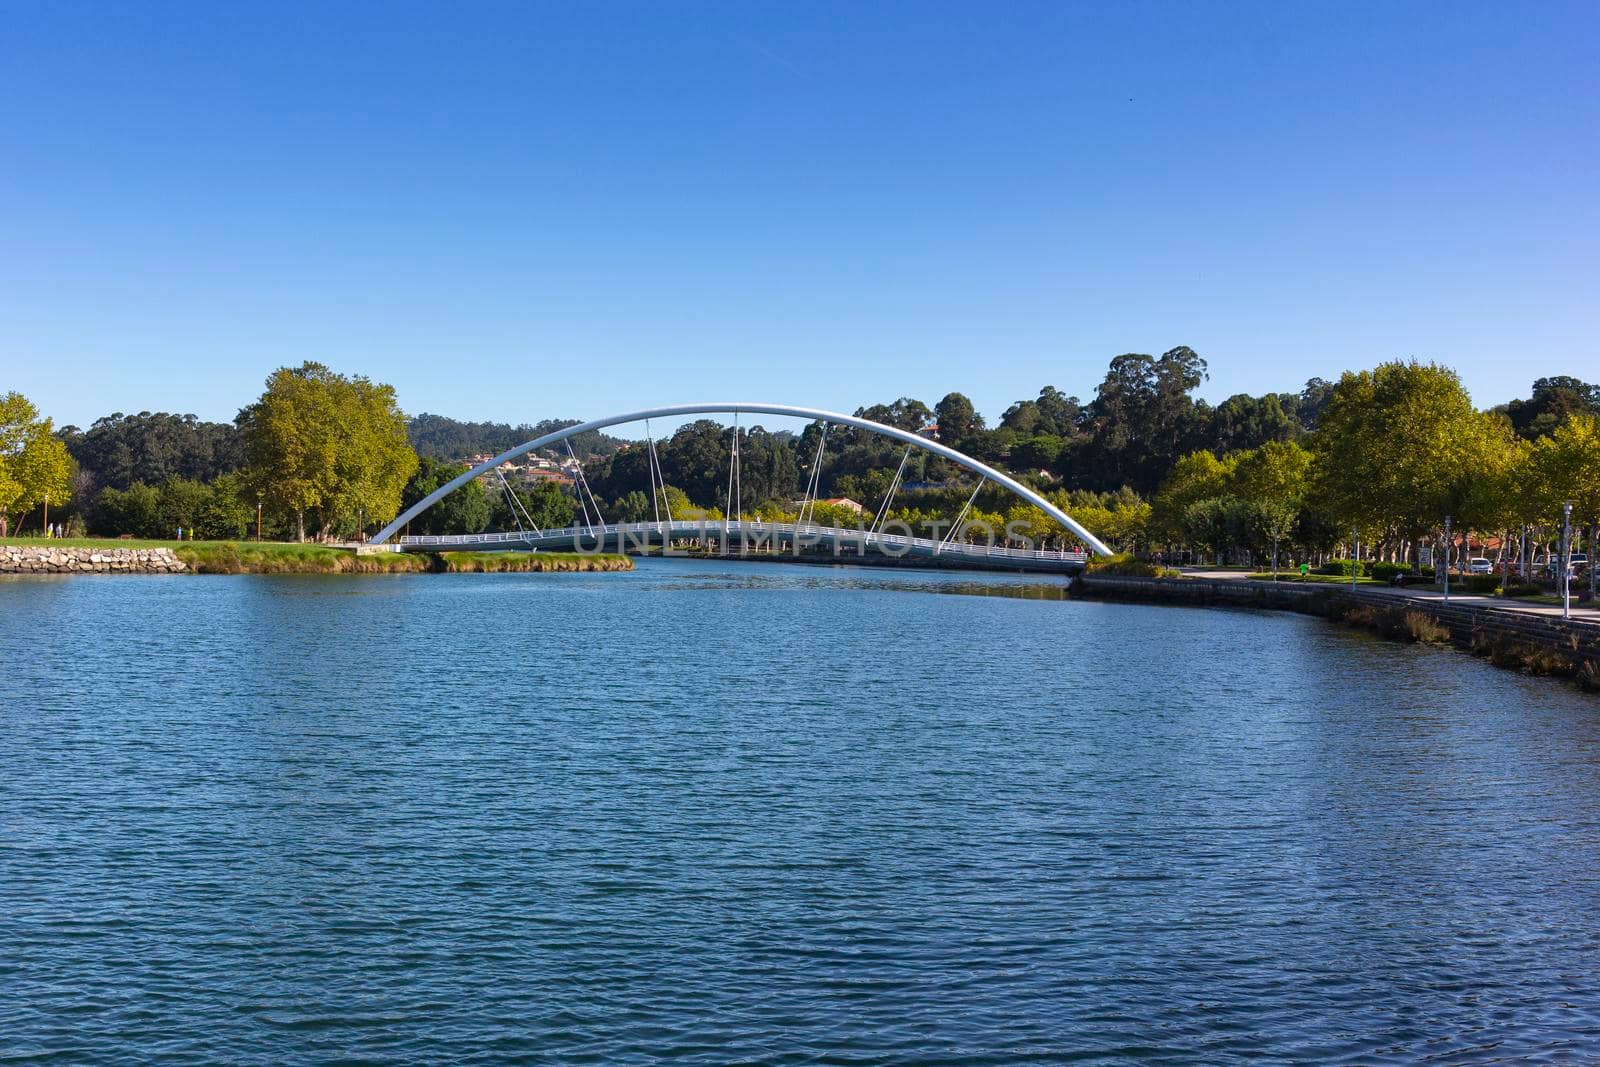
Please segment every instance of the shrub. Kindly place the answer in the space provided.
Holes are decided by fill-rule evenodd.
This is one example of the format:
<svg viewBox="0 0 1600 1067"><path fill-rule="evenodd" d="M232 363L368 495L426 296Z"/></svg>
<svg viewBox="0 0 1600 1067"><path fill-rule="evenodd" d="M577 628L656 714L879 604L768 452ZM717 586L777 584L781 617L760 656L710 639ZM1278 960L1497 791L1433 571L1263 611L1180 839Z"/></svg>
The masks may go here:
<svg viewBox="0 0 1600 1067"><path fill-rule="evenodd" d="M1371 576L1380 581L1389 581L1398 575L1412 573L1410 566L1404 563L1378 562L1371 566Z"/></svg>
<svg viewBox="0 0 1600 1067"><path fill-rule="evenodd" d="M1450 637L1450 631L1431 617L1419 611L1410 611L1405 614L1405 626L1413 640L1424 643L1446 643Z"/></svg>
<svg viewBox="0 0 1600 1067"><path fill-rule="evenodd" d="M1318 573L1322 574L1342 576L1347 578L1351 576L1353 565L1355 569L1355 576L1360 577L1367 576L1367 565L1365 561L1358 562L1346 559L1329 561L1318 568Z"/></svg>
<svg viewBox="0 0 1600 1067"><path fill-rule="evenodd" d="M1503 636L1479 636L1474 639L1472 650L1475 655L1485 656L1497 666L1520 670L1533 675L1581 673L1582 666L1572 659L1558 652Z"/></svg>
<svg viewBox="0 0 1600 1067"><path fill-rule="evenodd" d="M1577 679L1579 686L1588 692L1600 692L1600 661L1592 660L1586 660L1578 672Z"/></svg>
<svg viewBox="0 0 1600 1067"><path fill-rule="evenodd" d="M1114 576L1170 578L1181 576L1181 572L1174 569L1161 567L1147 560L1140 560L1127 553L1120 553L1109 557L1093 559L1086 565L1086 573Z"/></svg>
<svg viewBox="0 0 1600 1067"><path fill-rule="evenodd" d="M1494 575L1475 574L1460 577L1455 580L1470 593L1479 594L1492 594L1498 591L1500 579Z"/></svg>
<svg viewBox="0 0 1600 1067"><path fill-rule="evenodd" d="M1540 586L1530 583L1517 582L1507 585L1506 595L1512 597L1537 596L1543 592Z"/></svg>

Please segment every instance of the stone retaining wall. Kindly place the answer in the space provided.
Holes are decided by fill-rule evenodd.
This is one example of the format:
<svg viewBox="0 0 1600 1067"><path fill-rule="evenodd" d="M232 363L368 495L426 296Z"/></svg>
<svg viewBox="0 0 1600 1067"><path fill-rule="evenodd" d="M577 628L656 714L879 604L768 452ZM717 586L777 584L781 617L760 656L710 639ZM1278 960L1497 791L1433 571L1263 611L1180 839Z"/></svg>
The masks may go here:
<svg viewBox="0 0 1600 1067"><path fill-rule="evenodd" d="M1374 628L1387 629L1408 613L1420 613L1446 629L1452 646L1488 656L1496 663L1511 666L1527 662L1517 651L1537 648L1563 661L1547 668L1589 680L1600 665L1600 624L1518 611L1480 602L1404 597L1378 589L1333 585L1214 579L1158 579L1110 576L1082 577L1073 584L1073 593L1082 597L1197 605L1220 605L1285 610L1345 619L1363 607Z"/></svg>
<svg viewBox="0 0 1600 1067"><path fill-rule="evenodd" d="M84 573L125 573L158 574L186 573L190 568L168 548L143 549L121 548L77 548L42 545L38 546L0 546L0 573L21 574Z"/></svg>

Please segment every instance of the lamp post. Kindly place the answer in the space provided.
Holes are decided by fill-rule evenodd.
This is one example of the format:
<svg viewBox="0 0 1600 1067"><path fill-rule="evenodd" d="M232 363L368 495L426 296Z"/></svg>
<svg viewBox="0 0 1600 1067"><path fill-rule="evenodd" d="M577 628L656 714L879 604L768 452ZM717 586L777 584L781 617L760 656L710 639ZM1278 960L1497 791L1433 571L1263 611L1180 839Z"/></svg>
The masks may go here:
<svg viewBox="0 0 1600 1067"><path fill-rule="evenodd" d="M1452 543L1451 536L1451 518L1448 514L1445 518L1444 530L1445 550L1443 590L1443 601L1448 604L1449 596L1450 564Z"/></svg>
<svg viewBox="0 0 1600 1067"><path fill-rule="evenodd" d="M43 503L43 526L46 538L49 537L48 508L49 504L49 494L48 491L44 494Z"/></svg>
<svg viewBox="0 0 1600 1067"><path fill-rule="evenodd" d="M257 522L256 524L257 542L260 543L262 539L262 509L263 495L259 490L257 493Z"/></svg>
<svg viewBox="0 0 1600 1067"><path fill-rule="evenodd" d="M1358 530L1352 527L1352 555L1351 578L1351 588L1353 592L1356 585L1356 579L1359 566L1359 537Z"/></svg>
<svg viewBox="0 0 1600 1067"><path fill-rule="evenodd" d="M1568 501L1563 504L1562 546L1561 557L1562 613L1563 619L1570 619L1570 573L1571 565L1570 522L1572 503Z"/></svg>

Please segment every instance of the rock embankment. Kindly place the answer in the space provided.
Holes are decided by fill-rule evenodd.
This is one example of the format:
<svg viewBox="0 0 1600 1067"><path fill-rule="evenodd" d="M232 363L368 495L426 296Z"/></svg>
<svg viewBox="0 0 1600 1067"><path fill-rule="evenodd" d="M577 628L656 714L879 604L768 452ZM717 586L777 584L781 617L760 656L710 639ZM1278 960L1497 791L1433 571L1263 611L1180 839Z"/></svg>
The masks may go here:
<svg viewBox="0 0 1600 1067"><path fill-rule="evenodd" d="M174 574L188 572L189 567L168 548L139 549L129 548L80 548L49 546L0 546L0 573L23 574L82 573Z"/></svg>

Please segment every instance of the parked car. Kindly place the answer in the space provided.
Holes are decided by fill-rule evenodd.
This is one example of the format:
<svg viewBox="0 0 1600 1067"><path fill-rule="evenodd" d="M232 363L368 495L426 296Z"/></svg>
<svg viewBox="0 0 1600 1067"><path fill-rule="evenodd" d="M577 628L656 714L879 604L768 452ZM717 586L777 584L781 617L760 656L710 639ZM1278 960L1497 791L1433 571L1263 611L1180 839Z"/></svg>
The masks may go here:
<svg viewBox="0 0 1600 1067"><path fill-rule="evenodd" d="M1469 574L1491 574L1493 571L1493 566L1490 560L1480 557L1469 558L1467 569Z"/></svg>
<svg viewBox="0 0 1600 1067"><path fill-rule="evenodd" d="M1585 573L1588 565L1588 556L1584 553L1573 553L1570 558L1568 574L1574 576ZM1559 556L1552 556L1545 561L1541 568L1542 573L1551 578L1559 577L1561 570L1561 561Z"/></svg>

